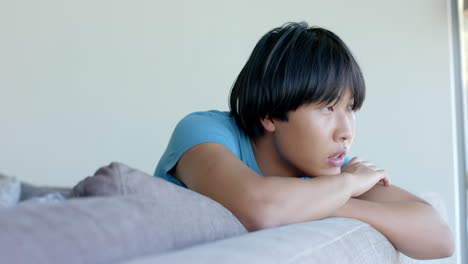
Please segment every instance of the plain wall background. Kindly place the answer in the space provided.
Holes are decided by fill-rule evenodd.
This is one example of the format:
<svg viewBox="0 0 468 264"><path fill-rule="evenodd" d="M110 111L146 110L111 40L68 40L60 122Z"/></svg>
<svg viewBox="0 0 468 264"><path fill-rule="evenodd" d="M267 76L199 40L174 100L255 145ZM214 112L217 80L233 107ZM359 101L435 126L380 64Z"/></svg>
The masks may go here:
<svg viewBox="0 0 468 264"><path fill-rule="evenodd" d="M366 102L358 115L357 139L350 153L371 160L389 172L394 184L417 193L432 191L441 193L448 207L450 225L456 230L456 166L452 93L450 65L450 18L447 2L442 0L348 1L132 1L69 1L57 0L27 1L1 0L0 5L0 171L33 183L70 186L112 161L120 161L152 174L178 120L192 111L215 109L228 110L228 95L232 84L259 38L269 30L289 21L304 21L331 29L347 43L363 69L368 89Z"/></svg>

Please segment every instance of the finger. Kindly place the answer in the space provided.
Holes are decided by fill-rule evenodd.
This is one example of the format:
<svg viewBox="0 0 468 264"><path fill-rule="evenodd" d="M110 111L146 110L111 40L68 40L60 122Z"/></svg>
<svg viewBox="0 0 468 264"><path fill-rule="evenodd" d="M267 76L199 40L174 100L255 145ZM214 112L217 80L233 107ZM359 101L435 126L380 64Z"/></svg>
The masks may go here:
<svg viewBox="0 0 468 264"><path fill-rule="evenodd" d="M375 168L375 165L369 161L362 161L358 163L360 163L360 164L370 167L370 166L374 166Z"/></svg>
<svg viewBox="0 0 468 264"><path fill-rule="evenodd" d="M366 163L359 163L360 166L368 167L367 168L375 171L381 173L382 170L373 164L368 162Z"/></svg>
<svg viewBox="0 0 468 264"><path fill-rule="evenodd" d="M388 176L387 179L387 186L391 186L392 185L391 182L390 178Z"/></svg>
<svg viewBox="0 0 468 264"><path fill-rule="evenodd" d="M385 180L384 185L385 186L387 187L391 185L389 181L387 180Z"/></svg>
<svg viewBox="0 0 468 264"><path fill-rule="evenodd" d="M357 157L353 157L348 163L348 164L352 164L360 162L360 161L359 157L355 156Z"/></svg>
<svg viewBox="0 0 468 264"><path fill-rule="evenodd" d="M389 177L385 176L387 177L383 178L384 184L384 186L391 186L391 183Z"/></svg>

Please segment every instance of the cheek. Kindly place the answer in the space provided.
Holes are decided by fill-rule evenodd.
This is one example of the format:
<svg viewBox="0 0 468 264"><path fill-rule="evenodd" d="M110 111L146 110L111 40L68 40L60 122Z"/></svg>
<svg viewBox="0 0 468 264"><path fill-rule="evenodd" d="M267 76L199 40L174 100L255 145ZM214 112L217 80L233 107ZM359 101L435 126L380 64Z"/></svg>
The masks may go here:
<svg viewBox="0 0 468 264"><path fill-rule="evenodd" d="M329 142L327 138L327 129L320 124L309 122L310 123L305 122L291 126L284 130L280 130L275 136L275 143L278 153L286 160L300 168L317 163L322 157L327 150L327 143Z"/></svg>
<svg viewBox="0 0 468 264"><path fill-rule="evenodd" d="M276 134L277 143L284 149L290 149L303 150L311 148L311 145L315 145L317 141L320 142L324 135L324 128L322 124L316 122L312 122L308 120L303 120L288 124L290 126L286 126L279 130Z"/></svg>
<svg viewBox="0 0 468 264"><path fill-rule="evenodd" d="M349 139L349 143L348 150L349 148L352 144L356 135L356 122L353 114L353 118L350 120L350 124L352 133L350 140Z"/></svg>

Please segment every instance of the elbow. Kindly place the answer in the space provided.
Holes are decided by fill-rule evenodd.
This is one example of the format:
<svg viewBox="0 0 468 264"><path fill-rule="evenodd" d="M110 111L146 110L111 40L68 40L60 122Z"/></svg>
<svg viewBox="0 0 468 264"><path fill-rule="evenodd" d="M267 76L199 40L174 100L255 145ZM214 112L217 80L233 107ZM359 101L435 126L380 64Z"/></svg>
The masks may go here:
<svg viewBox="0 0 468 264"><path fill-rule="evenodd" d="M455 252L455 246L452 242L452 244L447 246L444 248L443 249L441 253L440 258L447 258L452 256Z"/></svg>
<svg viewBox="0 0 468 264"><path fill-rule="evenodd" d="M243 207L243 210L238 210L238 214L234 214L249 232L258 231L264 229L272 228L280 226L285 224L283 219L280 217L284 216L284 210L280 209L278 204L264 197L254 197L258 199L251 199L248 206Z"/></svg>
<svg viewBox="0 0 468 264"><path fill-rule="evenodd" d="M248 213L247 211L244 217L238 217L240 221L248 231L248 232L252 232L257 231L264 229L273 228L279 226L279 222L274 215L270 213L271 211L267 208L263 206L260 206L256 208L252 208Z"/></svg>
<svg viewBox="0 0 468 264"><path fill-rule="evenodd" d="M247 230L248 232L252 232L275 227L275 225L270 225L272 224L264 222L261 220L256 220L246 224L244 224L244 226Z"/></svg>
<svg viewBox="0 0 468 264"><path fill-rule="evenodd" d="M434 259L447 258L452 256L455 252L455 244L452 232L448 226L444 225L438 233L434 234L434 238L430 240L432 240L431 244L429 245L423 250L418 253L415 252L407 254L410 257L423 260L430 259Z"/></svg>
<svg viewBox="0 0 468 264"><path fill-rule="evenodd" d="M245 228L250 232L259 231L259 230L277 227L284 224L285 219L283 219L285 215L283 206L285 205L279 202L276 196L269 190L255 188L248 192L244 197L249 197L241 203L237 205L233 212L234 214Z"/></svg>
<svg viewBox="0 0 468 264"><path fill-rule="evenodd" d="M438 248L431 252L427 257L423 257L419 259L434 259L447 258L452 256L455 252L455 245L453 241L446 241L438 243Z"/></svg>
<svg viewBox="0 0 468 264"><path fill-rule="evenodd" d="M447 226L446 226L442 236L441 237L439 244L439 258L444 258L451 257L454 253L456 248L454 238L452 233L449 227Z"/></svg>

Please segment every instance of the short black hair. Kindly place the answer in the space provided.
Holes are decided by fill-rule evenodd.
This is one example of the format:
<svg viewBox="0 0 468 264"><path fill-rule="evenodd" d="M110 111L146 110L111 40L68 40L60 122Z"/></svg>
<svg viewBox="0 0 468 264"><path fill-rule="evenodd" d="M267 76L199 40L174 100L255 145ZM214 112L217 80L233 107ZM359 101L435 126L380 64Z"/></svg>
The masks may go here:
<svg viewBox="0 0 468 264"><path fill-rule="evenodd" d="M342 40L334 33L326 29L318 27L309 27L306 22L299 23L289 23L270 31L261 38L255 47L250 57L238 76L232 88L230 98L230 111L239 127L251 138L255 139L263 135L264 130L260 120L266 117L288 121L288 112L308 103L322 103L327 105L339 101L347 89L351 89L354 100L353 111L360 110L365 98L365 82L360 68L350 51Z"/></svg>

